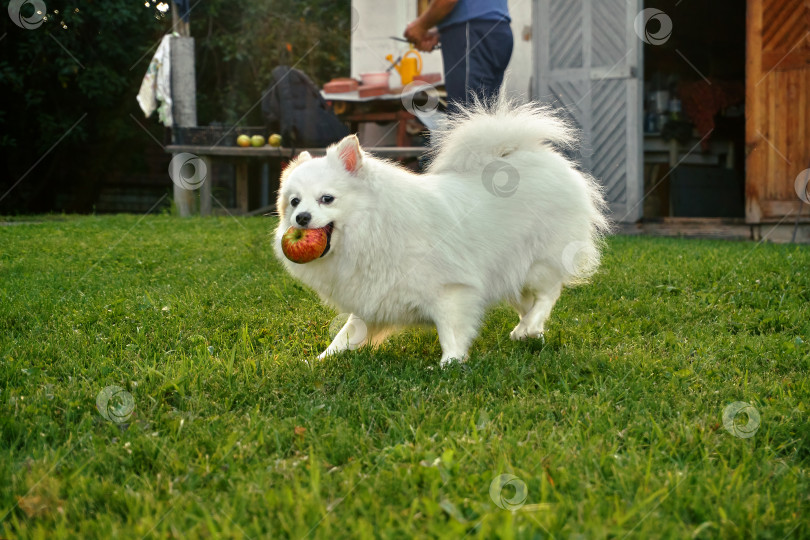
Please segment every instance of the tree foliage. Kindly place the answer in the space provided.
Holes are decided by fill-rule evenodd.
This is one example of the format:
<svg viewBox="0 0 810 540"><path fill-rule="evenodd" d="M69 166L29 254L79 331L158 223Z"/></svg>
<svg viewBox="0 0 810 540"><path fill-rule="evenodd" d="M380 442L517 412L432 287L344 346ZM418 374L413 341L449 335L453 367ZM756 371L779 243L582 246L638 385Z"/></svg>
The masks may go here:
<svg viewBox="0 0 810 540"><path fill-rule="evenodd" d="M204 89L198 85L198 120L202 124L212 121L237 122L252 108L252 113L241 121L256 125L262 124L257 101L268 86L272 69L283 63L296 66L320 84L336 76L349 76L350 3L325 0L244 2L237 5L228 0L214 0L196 8L203 13L194 12L192 18L192 31L196 37L198 82L211 86Z"/></svg>
<svg viewBox="0 0 810 540"><path fill-rule="evenodd" d="M0 150L6 159L0 185L0 212L91 211L100 186L110 179L146 173L145 148L166 137L155 116L145 120L135 98L150 60L162 35L171 31L171 16L158 10L156 0L47 0L46 18L37 29L21 29L8 17L0 15L0 83L4 97L0 106ZM270 71L282 62L297 66L319 82L348 73L350 21L350 3L321 0L234 2L227 0L192 1L191 32L196 41L198 120L200 126L213 122L261 125L259 100L270 79ZM33 13L30 2L22 8L25 16Z"/></svg>

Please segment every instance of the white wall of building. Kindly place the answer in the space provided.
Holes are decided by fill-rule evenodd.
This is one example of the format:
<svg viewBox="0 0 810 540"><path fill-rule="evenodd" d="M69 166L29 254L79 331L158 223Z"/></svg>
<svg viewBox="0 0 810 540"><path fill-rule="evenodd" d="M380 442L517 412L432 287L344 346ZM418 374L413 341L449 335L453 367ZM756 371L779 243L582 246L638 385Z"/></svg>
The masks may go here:
<svg viewBox="0 0 810 540"><path fill-rule="evenodd" d="M401 37L407 24L416 17L417 7L417 0L352 0L353 20L355 27L351 37L351 76L357 78L361 73L383 71L390 65L385 59L386 54L392 54L396 58L408 50L408 44L391 40L390 36ZM528 99L531 76L532 56L531 37L531 0L508 0L514 37L514 46L512 58L506 74L507 80L507 90L511 96L520 99ZM439 50L429 53L421 53L423 61L423 73L443 72L441 53ZM393 69L389 86L396 87L400 85L398 74Z"/></svg>
<svg viewBox="0 0 810 540"><path fill-rule="evenodd" d="M533 63L532 30L531 24L532 20L532 0L509 0L508 4L512 21L511 26L514 38L514 44L513 53L506 74L506 87L511 97L524 101L528 101L530 97L530 89Z"/></svg>

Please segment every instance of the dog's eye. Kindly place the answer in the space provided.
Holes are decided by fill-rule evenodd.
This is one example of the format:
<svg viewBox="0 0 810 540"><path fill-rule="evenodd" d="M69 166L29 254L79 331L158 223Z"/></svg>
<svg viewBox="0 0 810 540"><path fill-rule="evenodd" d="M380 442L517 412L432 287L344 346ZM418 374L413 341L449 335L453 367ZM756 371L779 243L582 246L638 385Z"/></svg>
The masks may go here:
<svg viewBox="0 0 810 540"><path fill-rule="evenodd" d="M293 198L290 202L291 206L294 207L298 207L296 206L300 203L300 199L296 198Z"/></svg>
<svg viewBox="0 0 810 540"><path fill-rule="evenodd" d="M321 202L324 204L330 204L334 201L335 197L330 195L323 195L321 198Z"/></svg>

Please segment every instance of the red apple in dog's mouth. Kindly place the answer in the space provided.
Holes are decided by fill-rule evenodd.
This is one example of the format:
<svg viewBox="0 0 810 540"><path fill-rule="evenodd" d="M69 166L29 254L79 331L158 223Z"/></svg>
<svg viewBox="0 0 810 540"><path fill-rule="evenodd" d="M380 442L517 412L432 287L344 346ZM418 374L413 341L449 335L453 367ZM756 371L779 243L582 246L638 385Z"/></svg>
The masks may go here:
<svg viewBox="0 0 810 540"><path fill-rule="evenodd" d="M306 229L291 227L282 235L281 245L283 253L290 261L301 264L310 262L326 254L329 251L331 235L333 224L330 224L324 227L313 229Z"/></svg>

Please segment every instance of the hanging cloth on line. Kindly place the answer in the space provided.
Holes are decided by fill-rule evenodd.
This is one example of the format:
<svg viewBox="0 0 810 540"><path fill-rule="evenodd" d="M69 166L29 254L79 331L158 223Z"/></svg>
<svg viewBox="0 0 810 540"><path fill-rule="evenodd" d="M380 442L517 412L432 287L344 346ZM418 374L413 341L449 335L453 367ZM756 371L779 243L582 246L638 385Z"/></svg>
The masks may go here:
<svg viewBox="0 0 810 540"><path fill-rule="evenodd" d="M137 96L137 100L146 117L150 116L157 108L159 120L166 126L170 128L173 124L171 89L171 35L166 34L162 39L148 67Z"/></svg>

